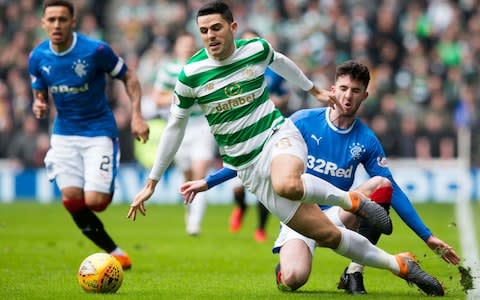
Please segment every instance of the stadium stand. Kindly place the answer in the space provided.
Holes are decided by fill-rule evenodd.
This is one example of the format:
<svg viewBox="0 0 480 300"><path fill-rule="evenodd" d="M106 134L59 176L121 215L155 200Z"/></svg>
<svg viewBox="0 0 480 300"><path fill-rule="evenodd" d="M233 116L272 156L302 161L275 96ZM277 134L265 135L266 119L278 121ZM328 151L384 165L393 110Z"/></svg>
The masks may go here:
<svg viewBox="0 0 480 300"><path fill-rule="evenodd" d="M230 3L241 24L254 25L261 35L279 45L278 49L293 58L320 86L329 87L336 63L352 57L368 63L373 75L369 91L370 97L361 115L379 136L389 157L394 158L415 157L424 159L437 158L451 159L468 152L471 166L480 167L480 131L472 130L468 151L462 150L458 135L459 129L480 128L480 88L478 84L480 65L480 4L478 0L466 1L378 1L355 0L333 1L308 0L288 1L258 0L232 1ZM143 84L144 97L148 99L157 67L170 56L171 45L177 32L192 29L194 20L192 13L197 8L199 1L163 1L143 0L103 1L84 0L76 1L78 16L78 30L109 42L127 60L130 66L136 67ZM0 1L0 158L26 167L28 162L9 149L13 146L12 140L21 135L24 122L31 112L31 97L26 63L29 52L44 36L40 29L41 1L35 0ZM120 116L129 104L124 91L112 84L108 90L113 106ZM314 105L306 94L294 89L289 109L292 111ZM134 162L132 140L122 140L124 162ZM49 121L37 121L39 135L49 131ZM120 130L129 132L128 123L122 120Z"/></svg>

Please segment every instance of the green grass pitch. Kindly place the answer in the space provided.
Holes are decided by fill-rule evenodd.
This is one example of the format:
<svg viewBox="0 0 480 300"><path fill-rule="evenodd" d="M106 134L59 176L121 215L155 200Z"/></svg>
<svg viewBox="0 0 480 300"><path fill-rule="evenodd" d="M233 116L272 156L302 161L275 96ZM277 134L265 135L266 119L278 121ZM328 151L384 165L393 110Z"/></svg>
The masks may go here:
<svg viewBox="0 0 480 300"><path fill-rule="evenodd" d="M31 202L16 202L12 204L0 204L0 299L210 299L348 299L352 298L336 288L336 283L348 260L327 249L316 249L313 269L309 282L297 292L285 293L278 291L274 282L274 268L279 257L271 254L271 247L278 230L278 220L271 215L268 224L268 241L261 245L252 240L257 213L255 206L249 207L241 233L231 234L227 228L231 206L208 206L202 232L199 237L190 237L185 234L183 225L184 207L180 205L147 205L147 217L140 216L135 223L127 219L128 205L112 205L100 215L107 229L119 245L129 253L133 261L132 270L125 272L124 283L115 295L86 294L79 286L76 275L80 262L87 256L99 250L78 231L70 217L59 202L52 204L42 204ZM394 235L380 239L379 246L391 253L410 251L415 253L423 268L439 278L447 290L444 299L465 299L457 268L446 264L439 258L393 213ZM365 272L365 283L369 294L362 299L428 299L421 292L387 271L368 268ZM460 254L458 232L455 223L454 205L449 204L417 204L418 212L436 235L453 245ZM474 215L478 215L479 210L477 205ZM477 221L477 233L480 225Z"/></svg>

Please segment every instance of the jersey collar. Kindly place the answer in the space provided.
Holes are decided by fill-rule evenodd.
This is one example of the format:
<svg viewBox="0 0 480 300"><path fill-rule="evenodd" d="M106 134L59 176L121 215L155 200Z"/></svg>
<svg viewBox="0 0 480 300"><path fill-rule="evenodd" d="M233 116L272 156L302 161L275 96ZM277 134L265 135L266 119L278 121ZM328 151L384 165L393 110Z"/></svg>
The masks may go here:
<svg viewBox="0 0 480 300"><path fill-rule="evenodd" d="M349 127L345 129L336 127L331 121L330 118L331 107L327 107L326 111L326 115L325 118L328 125L332 130L338 133L343 134L347 134L352 130L355 125L357 121L357 119L355 119Z"/></svg>
<svg viewBox="0 0 480 300"><path fill-rule="evenodd" d="M73 50L76 45L77 41L77 33L75 32L73 32L73 37L71 46L66 50L62 52L56 52L53 48L50 40L49 45L49 47L52 52L56 55L59 56L63 56L69 53Z"/></svg>

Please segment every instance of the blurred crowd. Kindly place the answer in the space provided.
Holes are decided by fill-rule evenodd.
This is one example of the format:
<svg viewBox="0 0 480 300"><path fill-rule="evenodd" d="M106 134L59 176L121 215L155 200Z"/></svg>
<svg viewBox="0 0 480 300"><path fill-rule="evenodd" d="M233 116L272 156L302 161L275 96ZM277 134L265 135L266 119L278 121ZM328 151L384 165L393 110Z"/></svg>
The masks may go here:
<svg viewBox="0 0 480 300"><path fill-rule="evenodd" d="M361 116L376 133L390 158L453 158L458 156L458 132L463 129L472 129L471 162L473 166L480 166L480 132L474 129L480 128L480 40L480 0L418 0L414 1L386 0L230 0L229 3L239 24L239 33L252 27L278 50L293 59L319 86L327 88L333 83L336 64L348 59L357 59L369 65L372 77L369 87L369 96L362 108ZM121 0L110 1L76 0L78 31L106 41L122 56L130 67L137 70L143 89L143 104L146 115L152 106L151 94L157 72L165 62L172 58L172 46L178 32L189 31L198 36L195 26L195 12L205 2L200 0L169 1L165 0ZM9 159L24 167L43 167L42 159L48 147L49 120L37 121L31 115L31 94L27 69L28 53L38 42L46 37L41 28L41 1L31 0L8 1L0 0L0 159ZM122 87L111 81L108 91L121 133L122 162L135 162L133 139L129 133L129 101ZM291 86L287 105L287 113L319 105L306 93Z"/></svg>

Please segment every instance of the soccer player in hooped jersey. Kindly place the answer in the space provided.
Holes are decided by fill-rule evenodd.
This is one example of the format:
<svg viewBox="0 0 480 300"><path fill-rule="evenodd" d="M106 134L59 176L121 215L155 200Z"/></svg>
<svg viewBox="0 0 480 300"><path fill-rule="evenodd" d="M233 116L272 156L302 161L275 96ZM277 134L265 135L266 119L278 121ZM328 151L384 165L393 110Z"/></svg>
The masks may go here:
<svg viewBox="0 0 480 300"><path fill-rule="evenodd" d="M46 0L43 5L43 13L42 24L50 39L41 42L32 52L29 59L29 72L31 77L34 100L32 110L37 119L47 117L49 110L49 93L52 97L57 113L54 121L50 149L46 155L45 162L49 178L55 181L61 191L63 204L82 233L99 247L117 258L125 270L131 267L131 259L111 238L94 212L100 212L106 209L112 199L114 188L114 182L119 162L119 154L118 132L113 114L108 105L105 93L106 81L105 74L123 81L132 102L132 133L143 142L148 141L149 129L141 115L140 108L141 87L136 76L112 50L106 43L92 39L73 31L76 22L73 3L62 0Z"/></svg>
<svg viewBox="0 0 480 300"><path fill-rule="evenodd" d="M443 288L437 279L422 270L409 253L391 255L373 245L365 238L356 232L334 226L317 205L337 205L365 218L381 232L392 232L391 221L383 208L358 191L345 192L323 180L304 172L307 155L307 147L301 134L291 121L282 116L269 98L263 75L267 66L320 101L342 108L336 99L330 93L315 86L290 59L276 51L262 38L247 40L234 40L238 24L234 20L230 9L224 2L210 2L201 7L197 13L196 22L205 48L196 53L182 69L175 88L175 98L164 134L159 146L155 162L145 186L138 192L126 216L135 220L137 213L145 214L145 203L152 195L159 180L171 161L182 140L188 117L189 109L197 103L202 108L218 145L225 166L236 170L245 187L261 201L269 211L294 230L315 240L317 245L330 248L339 254L366 265L389 270L398 276L414 283L427 293L433 295L444 295ZM194 194L186 193L185 202L190 203Z"/></svg>
<svg viewBox="0 0 480 300"><path fill-rule="evenodd" d="M353 183L356 170L361 163L371 178L356 188L389 210L390 203L405 223L433 250L438 252L447 263L459 264L459 257L451 246L434 236L421 219L407 197L394 180L386 164L385 154L381 145L374 133L360 120L356 118L356 112L361 104L368 96L367 88L370 76L367 66L354 61L348 61L338 66L333 91L342 104L349 107L342 112L328 108L317 108L298 111L290 117L303 136L308 148L307 173L326 180L342 190L349 190ZM306 284L310 274L315 241L296 232L283 223L273 249L273 253L279 253L281 261L276 273L278 286L294 290ZM363 219L357 220L356 216L335 206L321 206L324 212L335 225L354 229L367 238L375 245L382 234L374 229ZM352 294L366 294L363 282L363 266L353 261L343 272L338 287ZM206 180L188 183L180 188L195 189L198 193L236 175L235 170L223 169L209 176Z"/></svg>

